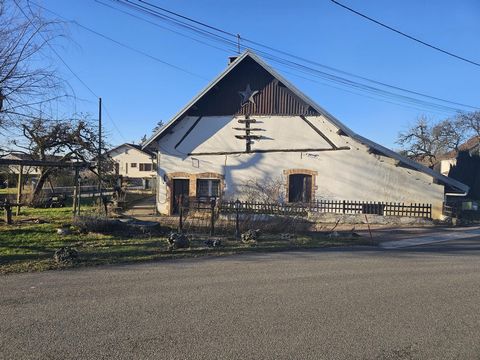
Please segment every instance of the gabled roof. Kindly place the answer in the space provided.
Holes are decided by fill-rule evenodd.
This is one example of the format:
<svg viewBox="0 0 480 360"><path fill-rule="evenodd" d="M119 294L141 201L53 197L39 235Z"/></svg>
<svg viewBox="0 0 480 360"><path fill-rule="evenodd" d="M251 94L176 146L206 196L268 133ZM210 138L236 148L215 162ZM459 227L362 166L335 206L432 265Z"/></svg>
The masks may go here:
<svg viewBox="0 0 480 360"><path fill-rule="evenodd" d="M3 158L8 159L29 160L39 160L39 157L35 155L19 152L12 151L4 156L3 157ZM58 155L47 155L45 159L45 161L57 161L63 158L62 156Z"/></svg>
<svg viewBox="0 0 480 360"><path fill-rule="evenodd" d="M224 78L229 73L248 57L252 59L279 81L285 85L291 92L324 116L341 131L342 134L348 136L375 151L398 161L399 163L431 176L439 182L444 184L450 187L454 190L466 193L470 188L466 185L453 179L440 174L433 170L401 155L387 148L357 134L335 117L298 89L292 84L278 73L255 54L252 51L248 50L242 54L233 62L216 78L171 119L167 124L156 132L147 140L143 146L143 150L165 134L182 119L195 104Z"/></svg>
<svg viewBox="0 0 480 360"><path fill-rule="evenodd" d="M154 156L155 155L153 152L146 148L143 148L141 145L129 143L123 143L107 151L106 154L108 154L120 148L125 146L126 147L132 148L144 153L150 156Z"/></svg>
<svg viewBox="0 0 480 360"><path fill-rule="evenodd" d="M480 137L476 136L473 136L465 142L458 146L458 150L453 150L446 153L442 155L437 157L437 160L448 160L457 158L459 152L468 152L472 154L474 153L478 153L479 152L480 144Z"/></svg>

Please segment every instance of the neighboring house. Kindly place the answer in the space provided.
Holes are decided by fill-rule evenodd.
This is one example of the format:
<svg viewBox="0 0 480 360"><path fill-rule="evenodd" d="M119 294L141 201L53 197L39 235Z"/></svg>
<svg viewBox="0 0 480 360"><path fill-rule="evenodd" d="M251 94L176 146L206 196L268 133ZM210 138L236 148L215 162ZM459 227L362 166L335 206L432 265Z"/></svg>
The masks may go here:
<svg viewBox="0 0 480 360"><path fill-rule="evenodd" d="M445 176L448 176L450 171L453 166L455 166L457 161L456 158L452 158L454 159L443 159L437 162L433 167L434 170Z"/></svg>
<svg viewBox="0 0 480 360"><path fill-rule="evenodd" d="M151 188L154 182L156 175L156 154L148 150L144 150L140 145L124 143L108 151L107 154L115 163L114 174L130 179L133 184L147 188Z"/></svg>
<svg viewBox="0 0 480 360"><path fill-rule="evenodd" d="M443 155L433 168L445 175L447 175L451 178L461 182L469 186L468 198L480 200L480 137L475 136L459 146L457 151L452 151Z"/></svg>
<svg viewBox="0 0 480 360"><path fill-rule="evenodd" d="M177 206L180 196L200 198L216 197L232 199L245 198L250 181L282 181L282 202L309 202L320 199L397 202L432 204L432 218L441 218L445 192L465 193L469 187L402 156L355 133L297 89L254 54L248 50L233 61L224 71L184 108L146 142L144 147L157 151L158 164L157 207L161 214L173 214L178 211Z"/></svg>
<svg viewBox="0 0 480 360"><path fill-rule="evenodd" d="M480 144L479 137L475 136L464 143L458 147L458 151L456 150L451 151L439 157L437 161L433 167L433 169L439 172L443 175L448 176L451 170L457 163L457 159L460 152L467 152L471 155L476 155L480 154Z"/></svg>
<svg viewBox="0 0 480 360"><path fill-rule="evenodd" d="M38 158L32 155L16 152L12 152L1 158L11 160L38 160ZM22 170L24 174L34 178L40 176L40 171L39 167L33 166L29 166L25 165ZM20 165L8 165L8 172L14 174L19 174L20 170ZM46 160L49 161L57 161L61 159L61 156L57 156L49 155Z"/></svg>

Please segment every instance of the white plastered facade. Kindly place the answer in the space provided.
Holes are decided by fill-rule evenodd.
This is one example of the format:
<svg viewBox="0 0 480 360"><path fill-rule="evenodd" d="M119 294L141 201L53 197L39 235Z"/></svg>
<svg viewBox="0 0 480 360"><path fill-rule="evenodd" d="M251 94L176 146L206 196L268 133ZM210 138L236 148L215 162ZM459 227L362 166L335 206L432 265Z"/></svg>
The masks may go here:
<svg viewBox="0 0 480 360"><path fill-rule="evenodd" d="M118 175L131 178L151 178L156 176L154 161L151 155L130 146L124 145L111 150L108 154L110 158L118 164ZM140 171L140 164L151 164L152 170L150 171ZM135 164L133 168L131 164Z"/></svg>
<svg viewBox="0 0 480 360"><path fill-rule="evenodd" d="M309 122L327 137L329 142L320 135L300 116L252 116L258 122L251 125L263 130L256 132L263 137L252 145L253 153L245 153L245 140L236 138L239 119L246 119L242 116L219 116L203 117L193 126L199 117L186 117L170 128L169 132L155 142L158 153L157 207L160 214L169 214L172 208L171 199L171 180L175 178L197 179L214 177L222 180L221 197L231 199L242 198L242 187L253 179L268 180L283 180L285 192L287 192L288 171L315 173L313 199L372 201L416 203L432 204L432 218L441 218L444 195L444 186L436 183L431 175L402 165L398 160L370 151L369 147L348 136L340 135L337 127L323 115L305 117ZM335 145L339 150L333 149L329 141ZM194 195L194 185L189 191ZM216 156L210 153L223 153Z"/></svg>

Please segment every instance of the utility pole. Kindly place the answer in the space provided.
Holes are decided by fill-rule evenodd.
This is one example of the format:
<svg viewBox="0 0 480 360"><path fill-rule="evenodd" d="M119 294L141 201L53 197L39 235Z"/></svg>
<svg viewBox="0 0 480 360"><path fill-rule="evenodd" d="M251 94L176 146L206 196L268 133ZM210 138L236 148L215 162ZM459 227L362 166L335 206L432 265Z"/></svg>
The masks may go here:
<svg viewBox="0 0 480 360"><path fill-rule="evenodd" d="M98 122L99 129L98 133L99 138L97 162L98 166L99 186L100 199L103 201L102 184L102 167L101 169L102 163L102 99L100 96L99 101L99 112L98 117L99 115Z"/></svg>

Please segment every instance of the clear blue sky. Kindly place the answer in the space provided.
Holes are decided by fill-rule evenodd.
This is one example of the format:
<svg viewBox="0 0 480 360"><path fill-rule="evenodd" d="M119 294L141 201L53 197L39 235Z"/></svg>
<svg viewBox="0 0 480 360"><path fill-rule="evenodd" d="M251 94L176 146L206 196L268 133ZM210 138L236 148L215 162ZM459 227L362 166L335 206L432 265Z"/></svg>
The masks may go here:
<svg viewBox="0 0 480 360"><path fill-rule="evenodd" d="M267 1L245 0L207 0L201 1L149 0L156 4L243 36L333 67L398 86L480 107L480 68L446 56L377 26L337 6L328 0L308 1L272 0ZM102 97L118 129L105 116L105 125L112 145L127 141L138 141L145 134L149 135L158 120L167 121L212 79L225 68L229 53L206 46L138 20L101 5L93 0L70 1L58 0L32 0L65 17L78 22L124 43L199 75L198 77L174 69L118 46L71 24L68 28L68 41L57 41L57 51L91 89ZM343 3L401 30L450 51L480 63L480 0L445 0L365 1L343 0ZM448 115L408 108L352 94L348 92L300 78L276 68L300 89L358 133L389 147L394 147L398 132L404 130L422 113L434 119L442 119ZM95 114L97 110L96 99L58 61L58 68L69 81L78 96L91 102L78 103L78 110Z"/></svg>

